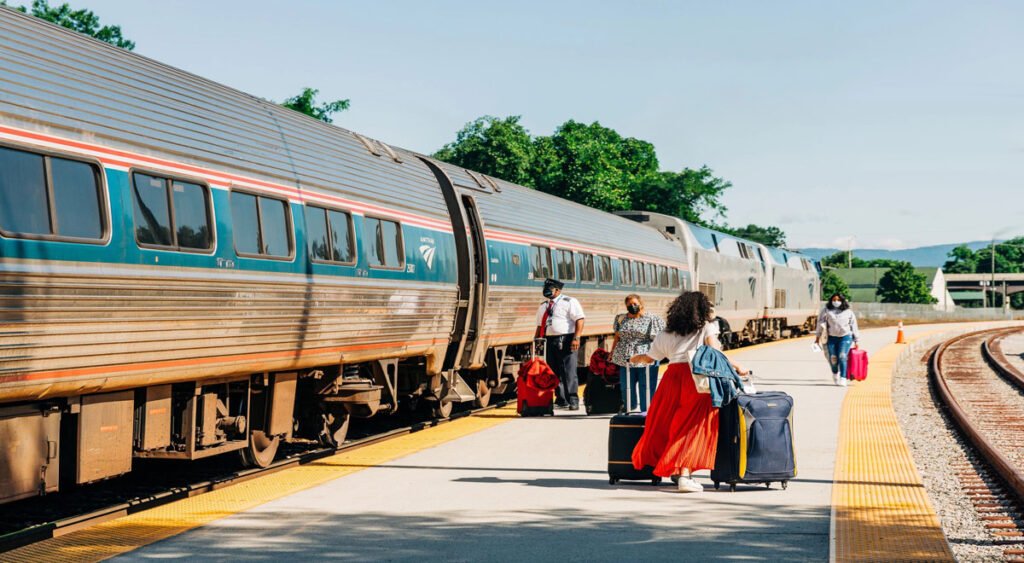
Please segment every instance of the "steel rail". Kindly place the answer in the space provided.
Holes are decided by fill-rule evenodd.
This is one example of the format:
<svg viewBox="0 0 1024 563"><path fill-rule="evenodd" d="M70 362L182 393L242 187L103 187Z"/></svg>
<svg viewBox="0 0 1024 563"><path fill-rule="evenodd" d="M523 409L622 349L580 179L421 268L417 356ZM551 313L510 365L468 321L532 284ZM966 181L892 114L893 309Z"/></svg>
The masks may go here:
<svg viewBox="0 0 1024 563"><path fill-rule="evenodd" d="M1003 454L998 445L988 438L982 430L976 427L971 418L960 404L947 383L942 363L945 354L952 346L970 338L976 338L986 333L996 333L985 340L981 348L983 357L988 358L985 344L995 339L1000 339L1014 332L1020 331L1020 328L1006 329L999 329L973 332L955 337L939 345L932 356L929 370L938 393L954 421L969 441L995 470L1019 500L1024 501L1024 471ZM989 359L989 365L1003 365Z"/></svg>

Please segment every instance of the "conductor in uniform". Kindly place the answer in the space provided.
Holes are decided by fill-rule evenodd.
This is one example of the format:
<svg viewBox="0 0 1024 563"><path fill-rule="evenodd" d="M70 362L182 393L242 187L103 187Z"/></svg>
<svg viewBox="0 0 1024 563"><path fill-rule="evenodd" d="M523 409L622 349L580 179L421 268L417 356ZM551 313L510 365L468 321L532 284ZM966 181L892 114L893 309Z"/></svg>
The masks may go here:
<svg viewBox="0 0 1024 563"><path fill-rule="evenodd" d="M545 279L543 293L547 300L540 305L537 311L537 328L536 337L546 339L546 358L552 369L559 379L559 385L556 391L556 405L574 410L579 410L577 366L579 345L584 326L584 311L578 300L562 293L563 283L554 279Z"/></svg>

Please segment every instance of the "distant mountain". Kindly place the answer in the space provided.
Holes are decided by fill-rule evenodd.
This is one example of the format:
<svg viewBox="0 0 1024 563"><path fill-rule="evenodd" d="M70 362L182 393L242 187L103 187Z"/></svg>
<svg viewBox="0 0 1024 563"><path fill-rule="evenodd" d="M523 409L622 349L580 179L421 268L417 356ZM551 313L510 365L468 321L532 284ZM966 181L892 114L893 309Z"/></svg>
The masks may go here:
<svg viewBox="0 0 1024 563"><path fill-rule="evenodd" d="M891 259L911 262L914 266L923 267L940 267L949 259L948 255L951 250L961 244L965 244L974 251L989 245L991 241L976 241L974 242L939 245L897 250L871 249L854 248L853 255L865 260L878 259ZM846 249L828 248L807 248L799 250L817 260Z"/></svg>

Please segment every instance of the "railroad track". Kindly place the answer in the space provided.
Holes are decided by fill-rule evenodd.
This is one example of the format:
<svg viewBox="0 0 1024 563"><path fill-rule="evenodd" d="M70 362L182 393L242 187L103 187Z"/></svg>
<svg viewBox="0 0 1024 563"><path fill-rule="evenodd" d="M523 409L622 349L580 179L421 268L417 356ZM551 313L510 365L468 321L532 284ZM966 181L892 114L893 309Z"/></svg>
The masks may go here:
<svg viewBox="0 0 1024 563"><path fill-rule="evenodd" d="M953 467L965 492L995 542L1004 545L1004 559L1024 563L1024 374L1009 363L1001 350L1000 341L1020 328L975 332L956 337L938 346L931 357L930 370L937 394L973 451L966 462Z"/></svg>
<svg viewBox="0 0 1024 563"><path fill-rule="evenodd" d="M490 406L459 411L446 418L435 418L381 431L362 438L351 440L336 448L315 447L303 449L299 447L275 461L266 468L226 469L213 458L208 468L189 468L195 477L166 486L152 485L129 488L129 492L86 491L81 494L85 499L71 500L71 509L63 502L55 502L61 507L62 515L50 520L31 515L25 516L27 524L14 530L4 533L0 527L0 554L13 549L83 529L102 522L154 508L174 501L207 493L340 453L350 451L438 425L505 406L510 400L504 399L491 402ZM55 501L58 494L37 497L38 501ZM141 473L132 477L138 481L147 481L146 475ZM74 511L75 501L86 508ZM109 489L120 489L124 486L115 483ZM156 467L167 470L168 466L164 464ZM110 498L110 502L104 502L103 498ZM45 514L46 510L41 508L40 513Z"/></svg>

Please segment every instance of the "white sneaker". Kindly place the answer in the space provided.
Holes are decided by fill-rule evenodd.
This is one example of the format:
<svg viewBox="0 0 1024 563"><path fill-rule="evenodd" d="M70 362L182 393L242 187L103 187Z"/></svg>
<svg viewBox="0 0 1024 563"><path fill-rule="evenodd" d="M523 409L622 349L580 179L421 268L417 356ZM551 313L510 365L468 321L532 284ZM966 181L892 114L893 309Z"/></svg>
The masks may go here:
<svg viewBox="0 0 1024 563"><path fill-rule="evenodd" d="M839 381L839 385L842 387L847 387L848 385L848 380L845 378L840 378Z"/></svg>
<svg viewBox="0 0 1024 563"><path fill-rule="evenodd" d="M835 385L840 385L840 378L839 374L833 374L833 380Z"/></svg>
<svg viewBox="0 0 1024 563"><path fill-rule="evenodd" d="M703 491L703 486L698 483L692 478L680 478L677 484L677 491L681 493L694 493Z"/></svg>

